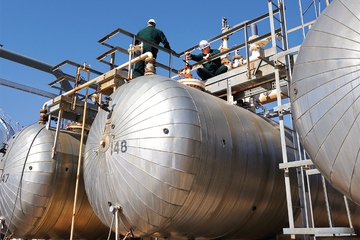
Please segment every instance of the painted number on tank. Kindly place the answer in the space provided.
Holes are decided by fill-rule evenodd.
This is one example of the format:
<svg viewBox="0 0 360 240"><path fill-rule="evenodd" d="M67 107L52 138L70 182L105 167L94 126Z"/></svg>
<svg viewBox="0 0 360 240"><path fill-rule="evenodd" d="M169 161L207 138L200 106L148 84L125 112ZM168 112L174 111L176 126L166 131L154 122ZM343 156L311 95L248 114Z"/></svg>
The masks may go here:
<svg viewBox="0 0 360 240"><path fill-rule="evenodd" d="M124 153L127 151L126 141L124 139L121 143L121 152Z"/></svg>
<svg viewBox="0 0 360 240"><path fill-rule="evenodd" d="M6 183L9 177L9 174L3 174L1 177L1 183Z"/></svg>
<svg viewBox="0 0 360 240"><path fill-rule="evenodd" d="M125 153L127 150L127 144L125 140L123 140L122 142L121 140L121 144L119 141L117 141L113 143L112 144L112 153L114 152L118 154L121 150L122 153Z"/></svg>

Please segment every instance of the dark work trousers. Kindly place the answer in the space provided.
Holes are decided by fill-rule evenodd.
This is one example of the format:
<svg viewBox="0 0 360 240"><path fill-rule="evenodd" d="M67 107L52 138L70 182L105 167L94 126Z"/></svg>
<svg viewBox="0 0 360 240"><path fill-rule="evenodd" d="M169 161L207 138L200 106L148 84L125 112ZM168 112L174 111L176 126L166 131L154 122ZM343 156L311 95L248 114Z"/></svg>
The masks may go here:
<svg viewBox="0 0 360 240"><path fill-rule="evenodd" d="M142 60L140 61L136 63L135 62L135 66L133 70L133 74L137 76L143 76L145 71L145 62L146 61Z"/></svg>
<svg viewBox="0 0 360 240"><path fill-rule="evenodd" d="M197 69L197 73L199 77L203 80L206 80L217 75L227 72L228 68L226 66L222 65L213 73L207 69L205 68L201 68Z"/></svg>

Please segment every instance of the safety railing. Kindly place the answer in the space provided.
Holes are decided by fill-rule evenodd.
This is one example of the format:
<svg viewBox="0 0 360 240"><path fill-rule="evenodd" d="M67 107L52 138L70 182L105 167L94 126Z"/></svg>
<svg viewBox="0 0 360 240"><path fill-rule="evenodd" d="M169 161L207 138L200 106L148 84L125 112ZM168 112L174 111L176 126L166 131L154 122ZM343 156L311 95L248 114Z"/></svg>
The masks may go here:
<svg viewBox="0 0 360 240"><path fill-rule="evenodd" d="M112 32L102 38L98 41L101 44L110 48L112 48L111 49L98 57L96 59L104 63L109 65L111 70L117 66L114 64L115 60L115 52L121 52L125 54L128 54L128 50L125 49L118 46L113 46L105 42L108 40L113 37L119 33L120 33L127 36L132 38L132 44L135 45L135 41L138 40L151 46L157 49L169 54L169 63L168 65L157 62L156 65L157 66L164 69L169 71L169 77L171 78L172 73L178 73L178 70L172 68L172 63L174 55L175 57L179 58L180 56L181 55L172 50L167 49L154 43L149 41L134 34L124 30L120 28L118 28ZM105 58L110 55L111 59L109 63L103 59ZM136 54L135 54L136 57L140 55Z"/></svg>

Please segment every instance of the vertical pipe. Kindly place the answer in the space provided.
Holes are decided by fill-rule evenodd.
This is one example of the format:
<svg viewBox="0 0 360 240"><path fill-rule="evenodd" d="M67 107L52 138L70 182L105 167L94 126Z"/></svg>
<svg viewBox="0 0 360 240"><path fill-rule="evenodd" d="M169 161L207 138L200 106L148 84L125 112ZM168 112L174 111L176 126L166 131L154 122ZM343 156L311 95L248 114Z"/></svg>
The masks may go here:
<svg viewBox="0 0 360 240"><path fill-rule="evenodd" d="M51 158L54 159L56 150L57 150L57 145L59 133L61 122L63 111L64 110L60 109L58 115L58 120L55 134L54 145L52 149L52 154Z"/></svg>
<svg viewBox="0 0 360 240"><path fill-rule="evenodd" d="M289 169L285 168L284 171L285 182L286 194L288 212L289 224L289 228L294 228L294 221L292 205L292 201L290 183L289 173ZM287 163L288 161L287 157L287 153L285 137L284 122L282 114L280 110L279 115L280 134L282 153L283 163ZM275 64L275 76L276 84L277 98L277 102L278 106L282 106L281 95L280 80L278 67ZM295 236L291 236L292 238Z"/></svg>
<svg viewBox="0 0 360 240"><path fill-rule="evenodd" d="M280 19L281 25L282 39L283 49L288 51L289 47L287 33L287 26L285 10L285 0L278 0L278 3L280 7ZM292 74L292 70L290 62L290 56L289 54L285 56L285 63L287 67L288 72L287 70L288 85L291 80ZM288 91L289 90L289 86L288 87Z"/></svg>
<svg viewBox="0 0 360 240"><path fill-rule="evenodd" d="M299 0L299 6L301 21L302 27L303 39L305 39L305 32L304 28L303 15L302 11L301 0Z"/></svg>
<svg viewBox="0 0 360 240"><path fill-rule="evenodd" d="M245 23L244 26L245 43L246 56L247 62L247 71L248 79L251 79L250 70L249 54L248 36L247 31L247 23Z"/></svg>
<svg viewBox="0 0 360 240"><path fill-rule="evenodd" d="M333 227L332 218L330 210L330 207L328 197L326 185L325 179L323 175L321 175L322 179L322 183L324 191L324 195L326 206L327 212L329 223L330 228L332 228Z"/></svg>
<svg viewBox="0 0 360 240"><path fill-rule="evenodd" d="M233 104L233 98L231 88L231 82L230 77L227 81L227 101L229 104Z"/></svg>
<svg viewBox="0 0 360 240"><path fill-rule="evenodd" d="M274 20L272 4L272 0L268 0L269 19L270 23L271 33L272 43L272 47L276 47L275 29Z"/></svg>
<svg viewBox="0 0 360 240"><path fill-rule="evenodd" d="M344 195L343 198L344 196L344 201L345 205L348 218L349 223L349 227L352 228L353 228L353 222L352 224L351 214L349 209L347 197Z"/></svg>
<svg viewBox="0 0 360 240"><path fill-rule="evenodd" d="M117 209L115 212L115 240L118 240L119 238L119 213L120 209Z"/></svg>
<svg viewBox="0 0 360 240"><path fill-rule="evenodd" d="M86 93L84 103L84 109L82 122L82 126L80 143L79 156L78 160L77 175L75 189L74 201L73 208L72 220L71 227L70 240L73 240L74 223L75 217L76 207L77 199L79 184L81 167L82 157L82 153L84 137L84 133L86 117L87 103L88 96L88 92L89 86L87 86L86 89ZM90 71L86 70L85 63L84 66L84 71L88 72L88 83L89 81L90 75Z"/></svg>
<svg viewBox="0 0 360 240"><path fill-rule="evenodd" d="M300 203L301 207L302 221L303 226L307 228L309 227L306 198L304 175L303 167L299 167L297 170L297 179L299 190ZM284 51L288 50L288 46L287 29L286 22L285 9L284 8L285 4L284 0L278 0L278 5L280 10L279 13L279 17L281 25L282 41L282 47ZM290 61L290 55L285 55L285 62L287 69L287 89L289 93L292 71ZM301 162L301 154L299 138L297 133L292 132L292 136L294 140L294 146L298 148L298 152L295 151L295 156L298 155ZM309 239L309 235L305 234L303 239L307 240ZM291 119L292 126L293 123Z"/></svg>
<svg viewBox="0 0 360 240"><path fill-rule="evenodd" d="M299 168L301 169L301 173L302 187L302 196L303 194L302 198L304 206L304 210L303 214L306 216L303 216L303 218L305 221L305 227L309 228L309 224L307 208L306 196L305 185L304 176L304 172L303 167ZM308 239L308 236L307 237Z"/></svg>
<svg viewBox="0 0 360 240"><path fill-rule="evenodd" d="M115 53L112 53L111 55L110 64L110 69L111 71L114 67L115 55Z"/></svg>
<svg viewBox="0 0 360 240"><path fill-rule="evenodd" d="M298 175L298 179L301 178L302 192L301 190L302 197L300 194L300 202L302 199L303 203L302 205L304 206L304 207L302 211L303 225L305 222L305 227L309 228L308 210L306 198L305 184L304 177L305 179L303 167L300 168L301 172L301 176ZM305 155L302 159L301 147L298 133L296 133L297 144L299 159L300 161L305 160ZM310 236L306 235L306 239L308 239L308 237Z"/></svg>
<svg viewBox="0 0 360 240"><path fill-rule="evenodd" d="M169 71L169 78L171 78L172 70L172 52L170 52L169 67L170 68Z"/></svg>
<svg viewBox="0 0 360 240"><path fill-rule="evenodd" d="M313 0L314 2L315 11L316 19L318 18L318 12L316 2L316 0Z"/></svg>
<svg viewBox="0 0 360 240"><path fill-rule="evenodd" d="M132 63L131 65L132 56L133 52L131 50L129 53L129 59L128 74L128 80L131 80L132 78Z"/></svg>
<svg viewBox="0 0 360 240"><path fill-rule="evenodd" d="M315 228L314 221L313 210L312 201L311 192L310 185L309 176L306 172L307 180L308 189L309 201L310 216L311 218L312 228Z"/></svg>

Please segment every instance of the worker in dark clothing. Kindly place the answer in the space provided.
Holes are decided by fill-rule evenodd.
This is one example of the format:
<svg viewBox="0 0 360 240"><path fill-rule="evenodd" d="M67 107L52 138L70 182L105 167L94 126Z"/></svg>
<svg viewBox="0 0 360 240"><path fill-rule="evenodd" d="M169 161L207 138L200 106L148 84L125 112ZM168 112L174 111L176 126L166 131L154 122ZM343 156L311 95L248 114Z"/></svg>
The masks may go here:
<svg viewBox="0 0 360 240"><path fill-rule="evenodd" d="M147 24L147 27L141 30L137 33L137 37L138 36L156 44L162 43L166 49L171 49L166 37L162 31L158 29L154 28L156 27L156 23L154 19L150 19ZM134 75L140 76L144 76L145 61L140 61L135 64L134 71ZM143 53L147 52L151 52L152 53L154 58L156 59L158 51L158 49L151 46L145 43L144 42L143 49ZM136 40L135 43L136 45L140 44L140 40Z"/></svg>
<svg viewBox="0 0 360 240"><path fill-rule="evenodd" d="M225 66L221 64L221 60L222 59L218 58L217 59L207 62L203 64L203 68L198 68L197 71L198 76L204 81L219 74L227 72L228 68ZM189 60L200 61L204 59L208 59L209 57L217 54L221 52L220 51L216 49L211 49L209 43L205 40L203 40L199 43L198 48L203 52L200 54L196 55L189 53L191 52L186 52L186 59Z"/></svg>

